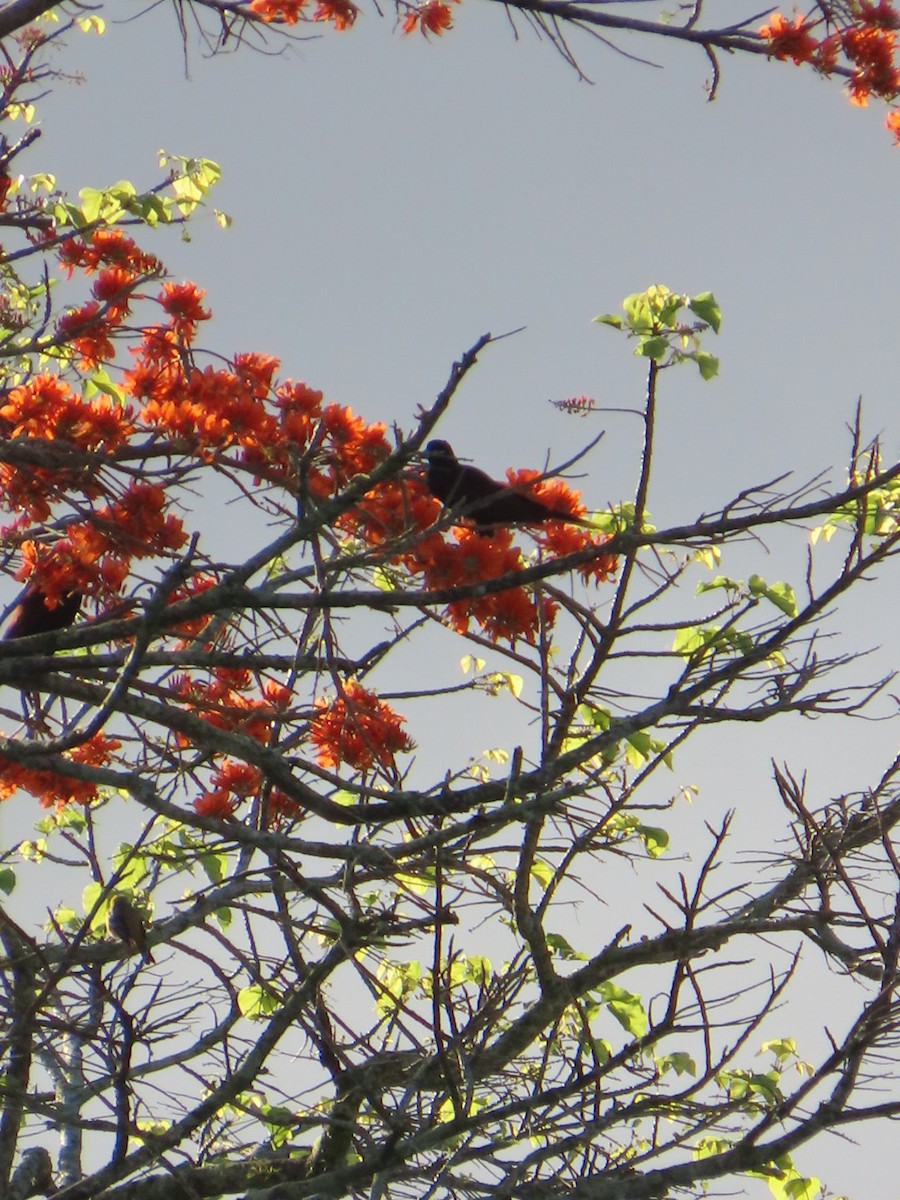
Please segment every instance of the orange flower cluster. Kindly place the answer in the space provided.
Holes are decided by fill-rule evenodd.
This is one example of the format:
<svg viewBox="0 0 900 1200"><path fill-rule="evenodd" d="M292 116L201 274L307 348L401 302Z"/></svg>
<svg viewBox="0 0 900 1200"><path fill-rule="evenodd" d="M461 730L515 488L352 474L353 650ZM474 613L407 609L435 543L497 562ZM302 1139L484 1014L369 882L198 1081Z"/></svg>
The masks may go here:
<svg viewBox="0 0 900 1200"><path fill-rule="evenodd" d="M301 382L276 383L278 360L264 355L238 355L231 368L185 369L184 351L193 343L198 322L207 318L200 291L189 284L165 285L156 300L169 320L144 329L133 367L124 375L125 392L142 405L137 424L173 439L180 450L206 460L227 449L238 449L242 461L273 485L282 484L293 490L298 458L316 447L304 465L306 485L317 499L330 499L355 476L369 474L390 452L383 423L368 423L343 405L325 404L322 394ZM497 538L479 538L463 531L454 543L436 535L419 540L411 549L390 559L426 588L472 585L522 568L522 559L503 530ZM430 527L441 508L419 482L391 481L372 490L360 504L339 519L340 528L375 547ZM535 638L541 621L552 617L552 605L541 615L530 591L511 590L454 603L447 611L450 627L463 632L474 619L491 639ZM131 244L104 242L67 250L67 258L88 270L140 263ZM560 481L535 481L535 472L510 474L512 485L526 486L554 508L576 514L584 511L577 496ZM585 531L553 521L535 537L556 557L597 544ZM616 565L608 556L599 555L581 571L586 580L605 581Z"/></svg>
<svg viewBox="0 0 900 1200"><path fill-rule="evenodd" d="M295 24L299 21L302 8L307 0L252 0L248 6L249 11L266 23L276 22L291 25Z"/></svg>
<svg viewBox="0 0 900 1200"><path fill-rule="evenodd" d="M69 277L78 266L88 275L98 273L92 289L94 299L61 315L56 322L56 343L70 348L80 357L80 365L85 369L90 369L113 357L112 336L118 331L129 312L135 289L149 277L159 272L162 266L155 257L140 250L132 240L117 230L100 229L93 232L88 242L76 236L65 240L57 250L60 262Z"/></svg>
<svg viewBox="0 0 900 1200"><path fill-rule="evenodd" d="M451 586L469 586L521 571L525 566L519 549L512 545L512 533L509 529L498 530L490 539L467 528L455 528L455 543L440 541L438 545L429 545L424 558L417 552L426 587L436 589ZM494 642L504 639L513 644L521 638L535 643L542 618L551 623L556 610L551 602L545 600L540 608L534 591L524 587L511 586L502 590L451 601L447 608L448 625L457 633L465 633L473 619L478 622L483 633Z"/></svg>
<svg viewBox="0 0 900 1200"><path fill-rule="evenodd" d="M100 228L93 231L87 241L81 236L72 236L61 243L57 250L57 255L70 279L76 267L81 268L88 276L105 266L122 268L134 275L154 275L161 270L161 263L155 256L140 249L134 241L117 228Z"/></svg>
<svg viewBox="0 0 900 1200"><path fill-rule="evenodd" d="M333 23L335 30L342 31L352 27L359 13L357 6L350 0L321 0L314 14L312 20L318 22L329 21Z"/></svg>
<svg viewBox="0 0 900 1200"><path fill-rule="evenodd" d="M108 453L123 445L134 432L131 410L114 404L108 396L100 395L88 401L73 391L65 381L56 375L42 374L32 378L26 383L13 389L6 397L0 412L7 438L36 438L48 441L63 441L78 450L88 452L101 449Z"/></svg>
<svg viewBox="0 0 900 1200"><path fill-rule="evenodd" d="M175 700L214 727L228 732L237 732L261 742L266 742L270 734L272 721L289 706L292 695L289 689L273 681L265 681L261 688L262 696L245 694L257 688L257 679L250 670L219 667L212 672L210 681L205 683L185 675L177 675L170 681L169 689ZM186 747L190 742L182 734L179 742Z"/></svg>
<svg viewBox="0 0 900 1200"><path fill-rule="evenodd" d="M91 595L108 597L118 593L129 573L131 559L178 550L187 539L180 518L165 511L167 500L162 487L134 482L117 501L97 508L93 519L69 524L61 537L51 544L26 539L20 546L22 564L16 575L21 580L38 579L44 596L56 602L73 589Z"/></svg>
<svg viewBox="0 0 900 1200"><path fill-rule="evenodd" d="M211 782L213 787L195 799L193 803L194 810L201 816L213 817L222 820L230 818L236 811L242 801L259 793L263 783L262 771L241 761L226 760L224 764L214 772ZM273 827L291 824L304 814L299 804L279 789L272 789L268 796L268 827Z"/></svg>
<svg viewBox="0 0 900 1200"><path fill-rule="evenodd" d="M439 36L452 28L452 10L450 4L440 0L425 0L425 2L416 7L409 9L403 22L402 29L403 34L408 35L417 29L427 38L431 34ZM452 0L454 4L461 0Z"/></svg>
<svg viewBox="0 0 900 1200"><path fill-rule="evenodd" d="M301 382L278 381L279 360L262 354L240 354L228 366L195 366L192 351L199 327L209 316L202 291L189 282L145 286L163 267L118 230L99 230L61 242L57 250L64 269L91 277L90 301L60 316L53 341L68 377L114 362L119 340L132 337L132 361L117 385L99 373L84 393L60 375L38 374L5 395L0 408L0 432L11 441L36 442L25 462L0 464L3 503L17 520L4 532L21 554L20 579L36 580L51 605L75 590L100 601L120 594L135 560L176 555L188 537L173 508L175 488L194 467L210 464L233 475L240 469L294 500L301 481L318 501L332 498L357 477L369 475L391 452L384 424L368 421ZM509 528L484 537L463 523L449 537L433 528L442 508L413 473L373 488L337 521L337 533L383 552L374 559L396 569L403 586L428 590L463 586L473 593L446 606L445 619L451 629L464 634L473 624L492 641L537 640L542 624L551 624L557 609L534 588L514 585L486 595L480 584L521 571L526 564ZM328 703L319 701L306 736L322 766L394 771L396 754L414 749L402 716L353 679ZM172 704L216 728L265 742L292 701L291 690L247 670L219 668L204 676L181 674L168 682ZM256 768L228 760L217 767L194 804L196 812L226 818L264 785ZM98 793L96 786L0 762L0 799L23 787L49 805L92 801ZM533 537L553 557L594 546L598 553L582 574L601 583L616 566L587 531L551 521ZM528 488L560 512L582 513L580 499L561 482L538 481L533 472L510 473L510 483ZM277 790L267 798L270 824L294 821L304 814L296 802ZM119 743L99 737L71 754L74 761L104 763ZM215 586L215 577L198 574L172 596L172 603ZM175 637L201 637L209 618L203 615L171 631ZM56 541L30 527L50 522L57 504L68 506L55 522ZM154 456L153 483L138 480L144 450ZM419 10L423 31L439 32L448 24L429 25L428 5ZM154 308L151 323L129 314L140 305ZM327 18L340 20L339 0L329 0Z"/></svg>
<svg viewBox="0 0 900 1200"><path fill-rule="evenodd" d="M301 805L279 789L272 789L268 798L268 827L273 828L283 828L294 823L303 817L304 811Z"/></svg>
<svg viewBox="0 0 900 1200"><path fill-rule="evenodd" d="M330 703L318 701L319 712L310 725L309 737L316 749L318 762L325 767L334 767L343 764L358 770L367 770L376 762L385 769L393 768L395 753L412 751L414 744L402 728L404 720L374 694L361 686L353 679L343 685L342 695Z"/></svg>
<svg viewBox="0 0 900 1200"><path fill-rule="evenodd" d="M35 797L43 808L60 808L70 803L90 804L98 798L101 786L89 781L70 778L49 770L33 769L0 756L0 802L23 790ZM121 747L121 742L98 733L68 754L71 761L92 766L102 766L108 763L113 752Z"/></svg>
<svg viewBox="0 0 900 1200"><path fill-rule="evenodd" d="M524 570L525 564L509 529L499 529L489 538L466 526L454 530L455 541L448 541L438 532L419 538L412 547L394 556L389 563L401 566L427 590L470 586ZM371 545L381 545L412 531L426 531L439 515L442 508L418 480L391 481L372 490L356 508L342 518L342 523ZM541 609L531 589L512 586L505 590L454 601L447 608L448 624L458 633L465 633L474 619L490 640L535 641L542 621L552 623L557 608L546 601ZM601 544L585 529L552 520L539 530L531 531L538 543L555 558L596 546L598 555L579 569L583 579L600 584L608 580L617 567L615 557L601 553ZM508 471L509 484L527 490L555 509L580 516L585 510L579 499L561 479L536 483L537 471Z"/></svg>
<svg viewBox="0 0 900 1200"><path fill-rule="evenodd" d="M210 311L203 308L201 303L205 293L190 282L178 284L166 282L158 298L162 308L170 318L173 332L178 340L187 343L193 341L198 323L211 318Z"/></svg>
<svg viewBox="0 0 900 1200"><path fill-rule="evenodd" d="M204 592L215 586L217 581L212 575L194 575L183 586L175 590L172 594L169 603L174 604ZM170 631L181 639L180 646L197 637L209 623L211 618L207 613L200 616L181 623Z"/></svg>
<svg viewBox="0 0 900 1200"><path fill-rule="evenodd" d="M770 54L780 60L790 59L797 65L808 63L822 74L828 75L834 71L842 54L852 70L847 89L851 103L866 107L870 96L890 101L900 96L900 68L895 64L896 32L900 27L900 15L890 0L879 0L878 4L860 0L853 21L829 30L822 38L814 32L821 22L812 22L800 14L790 20L780 13L773 14L768 23L759 29L759 35L770 43ZM900 113L893 111L887 116L886 125L897 137L900 132Z"/></svg>
<svg viewBox="0 0 900 1200"><path fill-rule="evenodd" d="M262 774L260 770L248 764L227 759L224 764L214 772L212 779L213 789L204 793L194 801L193 807L199 815L225 819L233 814L241 800L257 793L262 785Z"/></svg>

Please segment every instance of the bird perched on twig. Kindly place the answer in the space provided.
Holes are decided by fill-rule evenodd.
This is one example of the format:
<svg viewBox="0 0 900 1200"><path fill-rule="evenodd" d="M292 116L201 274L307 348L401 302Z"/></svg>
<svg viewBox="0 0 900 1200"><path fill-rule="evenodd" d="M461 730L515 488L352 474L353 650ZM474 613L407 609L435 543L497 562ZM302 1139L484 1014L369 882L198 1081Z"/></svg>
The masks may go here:
<svg viewBox="0 0 900 1200"><path fill-rule="evenodd" d="M554 519L586 528L595 528L591 522L566 511L556 509L515 487L494 480L478 467L460 464L449 442L433 439L426 444L425 455L427 462L426 487L446 507L460 508L474 523L478 534L491 535L495 525L541 524Z"/></svg>
<svg viewBox="0 0 900 1200"><path fill-rule="evenodd" d="M62 597L54 608L49 607L44 593L35 582L30 582L20 593L3 636L3 640L11 640L66 628L72 624L80 609L83 598L82 592L74 591Z"/></svg>
<svg viewBox="0 0 900 1200"><path fill-rule="evenodd" d="M151 963L155 962L149 947L143 920L137 910L123 894L116 894L110 905L107 918L107 932L124 943L132 951L137 951L142 954L144 961Z"/></svg>

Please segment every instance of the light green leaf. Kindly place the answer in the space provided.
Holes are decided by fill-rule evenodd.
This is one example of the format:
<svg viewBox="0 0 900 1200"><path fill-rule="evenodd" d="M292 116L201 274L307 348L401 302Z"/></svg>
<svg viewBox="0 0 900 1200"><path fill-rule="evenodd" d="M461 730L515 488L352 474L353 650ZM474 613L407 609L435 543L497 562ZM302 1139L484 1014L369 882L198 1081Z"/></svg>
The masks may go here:
<svg viewBox="0 0 900 1200"><path fill-rule="evenodd" d="M598 989L598 993L618 1022L634 1037L645 1036L649 1028L649 1021L639 996L611 982L605 982Z"/></svg>
<svg viewBox="0 0 900 1200"><path fill-rule="evenodd" d="M692 312L712 328L715 333L719 332L721 324L721 311L717 302L711 292L703 292L690 299L689 307Z"/></svg>
<svg viewBox="0 0 900 1200"><path fill-rule="evenodd" d="M237 995L238 1006L243 1016L250 1020L259 1021L271 1016L281 1005L281 1001L270 988L260 984L254 984L239 991Z"/></svg>
<svg viewBox="0 0 900 1200"><path fill-rule="evenodd" d="M797 615L797 605L795 592L791 586L783 582L777 582L770 585L759 575L754 574L750 576L748 583L751 594L766 598L787 616L792 617Z"/></svg>
<svg viewBox="0 0 900 1200"><path fill-rule="evenodd" d="M715 377L719 371L720 362L717 357L703 351L696 351L693 356L697 364L702 378L707 381Z"/></svg>
<svg viewBox="0 0 900 1200"><path fill-rule="evenodd" d="M543 860L535 859L532 864L530 872L531 876L538 882L542 889L546 890L552 881L555 873L551 865Z"/></svg>
<svg viewBox="0 0 900 1200"><path fill-rule="evenodd" d="M635 352L636 355L652 359L657 361L663 358L668 348L668 343L666 338L661 336L655 336L651 337L646 337L641 339Z"/></svg>

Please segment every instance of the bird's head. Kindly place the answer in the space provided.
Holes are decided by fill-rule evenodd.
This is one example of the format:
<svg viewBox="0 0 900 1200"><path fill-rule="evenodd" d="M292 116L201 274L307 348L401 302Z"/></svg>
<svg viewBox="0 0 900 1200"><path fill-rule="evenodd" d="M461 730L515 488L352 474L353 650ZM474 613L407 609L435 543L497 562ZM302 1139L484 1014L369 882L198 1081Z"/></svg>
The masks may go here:
<svg viewBox="0 0 900 1200"><path fill-rule="evenodd" d="M430 465L435 465L456 464L457 460L454 451L447 441L436 439L428 442L425 448L425 457Z"/></svg>

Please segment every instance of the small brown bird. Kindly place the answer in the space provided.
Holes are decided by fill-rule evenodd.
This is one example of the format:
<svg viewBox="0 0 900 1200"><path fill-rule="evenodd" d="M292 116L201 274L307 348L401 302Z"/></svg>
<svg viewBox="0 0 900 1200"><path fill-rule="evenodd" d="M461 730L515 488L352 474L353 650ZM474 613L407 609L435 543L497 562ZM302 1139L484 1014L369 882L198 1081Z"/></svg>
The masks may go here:
<svg viewBox="0 0 900 1200"><path fill-rule="evenodd" d="M132 951L139 951L143 956L144 961L151 963L155 962L147 942L147 937L143 921L139 913L124 895L118 893L113 899L110 905L107 918L107 927L108 933L123 942Z"/></svg>
<svg viewBox="0 0 900 1200"><path fill-rule="evenodd" d="M75 591L67 594L52 608L47 605L45 595L35 583L31 582L20 593L3 636L3 640L11 640L66 628L72 624L79 611L83 598L82 593Z"/></svg>
<svg viewBox="0 0 900 1200"><path fill-rule="evenodd" d="M495 481L479 468L459 463L450 444L440 439L427 442L425 453L427 462L426 485L431 493L447 507L459 507L467 511L479 534L492 535L494 525L541 524L550 520L556 520L589 528L595 527L589 521L562 510L557 510L517 488Z"/></svg>

